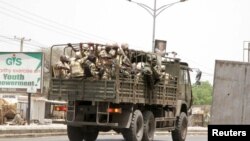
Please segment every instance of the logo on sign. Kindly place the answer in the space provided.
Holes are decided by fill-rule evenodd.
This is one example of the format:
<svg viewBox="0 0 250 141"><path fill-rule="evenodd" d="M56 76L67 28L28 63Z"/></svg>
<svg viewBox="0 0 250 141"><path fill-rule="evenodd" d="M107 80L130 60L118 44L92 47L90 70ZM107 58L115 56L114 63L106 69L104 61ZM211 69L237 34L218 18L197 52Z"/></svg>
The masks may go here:
<svg viewBox="0 0 250 141"><path fill-rule="evenodd" d="M6 59L6 64L9 65L13 65L20 66L22 63L22 59L21 58L17 58L14 53L13 56L9 58Z"/></svg>

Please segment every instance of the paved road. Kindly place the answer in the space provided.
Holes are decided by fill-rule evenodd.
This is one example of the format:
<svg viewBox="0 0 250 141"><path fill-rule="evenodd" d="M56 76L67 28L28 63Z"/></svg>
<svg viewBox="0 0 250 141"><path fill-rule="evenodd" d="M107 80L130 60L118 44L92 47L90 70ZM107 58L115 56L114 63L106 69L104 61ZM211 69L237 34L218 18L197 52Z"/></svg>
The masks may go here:
<svg viewBox="0 0 250 141"><path fill-rule="evenodd" d="M48 137L38 137L20 138L0 138L0 141L68 141L68 140L67 136L52 136ZM121 135L99 135L97 141L123 141L123 139ZM188 136L187 137L186 141L207 141L207 136L205 135L197 135L191 136L192 135ZM155 136L155 141L172 141L171 136L167 135L159 135Z"/></svg>

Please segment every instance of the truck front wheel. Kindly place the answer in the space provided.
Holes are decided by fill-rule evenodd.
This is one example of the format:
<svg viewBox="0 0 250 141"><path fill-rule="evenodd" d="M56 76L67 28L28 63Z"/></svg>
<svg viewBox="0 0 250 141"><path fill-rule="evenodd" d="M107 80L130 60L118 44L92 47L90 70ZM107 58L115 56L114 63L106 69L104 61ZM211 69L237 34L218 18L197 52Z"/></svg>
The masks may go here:
<svg viewBox="0 0 250 141"><path fill-rule="evenodd" d="M140 110L135 110L133 114L132 120L130 126L130 128L128 129L124 129L122 130L122 134L125 140L128 141L141 141L143 136L143 129L144 125L143 118L142 114Z"/></svg>
<svg viewBox="0 0 250 141"><path fill-rule="evenodd" d="M81 128L82 127L78 127L70 126L68 124L67 129L67 131L68 137L70 141L83 141L84 135L83 136L83 132Z"/></svg>
<svg viewBox="0 0 250 141"><path fill-rule="evenodd" d="M174 131L172 131L172 137L173 141L185 141L186 135L187 135L187 131L188 121L186 113L182 112L181 113L176 122L176 127Z"/></svg>

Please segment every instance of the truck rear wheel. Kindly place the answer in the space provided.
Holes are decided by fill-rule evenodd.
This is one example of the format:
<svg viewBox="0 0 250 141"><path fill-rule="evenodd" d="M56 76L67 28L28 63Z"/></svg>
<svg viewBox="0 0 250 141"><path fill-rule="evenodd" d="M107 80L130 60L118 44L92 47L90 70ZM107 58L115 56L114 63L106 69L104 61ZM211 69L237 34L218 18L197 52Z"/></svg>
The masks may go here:
<svg viewBox="0 0 250 141"><path fill-rule="evenodd" d="M99 132L99 130L95 127L89 126L86 126L82 127L83 134L82 132L83 136L84 141L95 141L97 139Z"/></svg>
<svg viewBox="0 0 250 141"><path fill-rule="evenodd" d="M143 113L144 123L144 127L143 136L142 140L145 141L153 141L155 129L155 121L153 113L151 111L147 111Z"/></svg>
<svg viewBox="0 0 250 141"><path fill-rule="evenodd" d="M68 137L70 141L83 141L84 135L83 136L83 132L81 128L82 127L78 127L70 126L68 124L67 129L67 131Z"/></svg>
<svg viewBox="0 0 250 141"><path fill-rule="evenodd" d="M125 140L128 141L141 141L143 136L143 130L144 126L143 122L143 118L142 114L140 110L135 110L133 114L132 121L131 120L130 128L128 129L124 129L122 130L122 134Z"/></svg>
<svg viewBox="0 0 250 141"><path fill-rule="evenodd" d="M187 113L181 112L180 116L179 117L176 122L176 127L174 131L172 131L172 137L173 141L185 141L187 133L188 120L186 114Z"/></svg>

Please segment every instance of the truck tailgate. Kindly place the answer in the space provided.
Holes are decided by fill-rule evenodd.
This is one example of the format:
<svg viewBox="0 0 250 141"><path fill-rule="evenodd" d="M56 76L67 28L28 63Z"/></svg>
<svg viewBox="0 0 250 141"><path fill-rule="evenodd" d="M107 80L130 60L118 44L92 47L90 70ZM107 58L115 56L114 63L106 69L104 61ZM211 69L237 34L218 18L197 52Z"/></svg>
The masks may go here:
<svg viewBox="0 0 250 141"><path fill-rule="evenodd" d="M51 83L51 87L49 95L49 99L64 100L92 100L90 101L106 100L115 99L115 93L116 95L115 88L115 81L109 80L111 81L105 81L97 80L99 81L86 80L85 78L84 82L82 79L52 79Z"/></svg>

